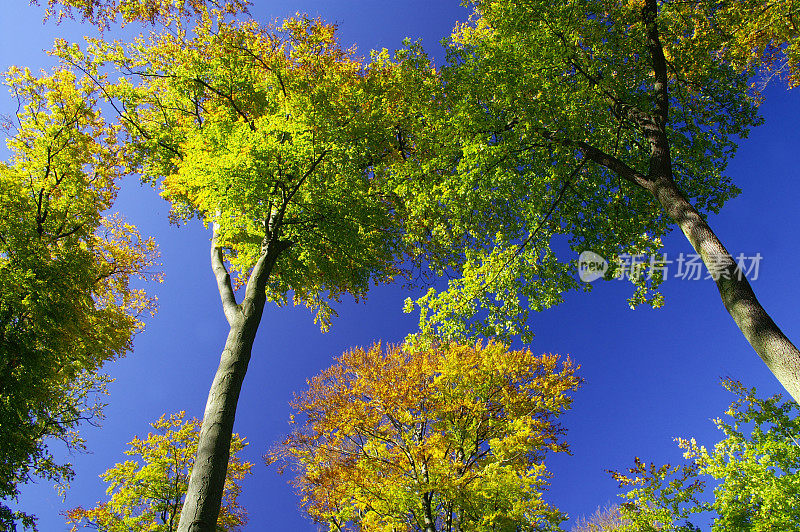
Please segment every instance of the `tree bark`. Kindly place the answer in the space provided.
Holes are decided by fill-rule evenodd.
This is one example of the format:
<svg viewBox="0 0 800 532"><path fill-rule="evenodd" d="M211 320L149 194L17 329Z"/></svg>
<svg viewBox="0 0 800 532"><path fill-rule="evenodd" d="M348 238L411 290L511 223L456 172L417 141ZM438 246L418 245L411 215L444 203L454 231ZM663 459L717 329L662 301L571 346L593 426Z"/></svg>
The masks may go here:
<svg viewBox="0 0 800 532"><path fill-rule="evenodd" d="M678 225L713 276L725 307L740 330L756 352L796 402L800 403L800 352L778 327L759 302L750 284L736 262L706 222L686 199L671 179L661 179L652 184L650 191L668 214Z"/></svg>
<svg viewBox="0 0 800 532"><path fill-rule="evenodd" d="M692 246L702 259L715 281L725 307L752 347L796 402L800 403L800 352L784 334L761 305L739 266L706 222L678 188L673 178L670 146L665 127L668 122L669 107L667 67L657 25L658 0L645 0L642 10L642 18L647 30L647 39L654 75L652 93L655 112L651 114L632 108L622 109L631 121L639 124L648 143L650 164L648 174L643 175L616 158L584 142L559 141L579 148L587 158L651 193L665 211L680 228ZM556 139L551 132L547 138Z"/></svg>
<svg viewBox="0 0 800 532"><path fill-rule="evenodd" d="M261 256L255 266L248 281L243 303L237 306L228 273L222 261L222 250L216 246L216 232L212 240L211 259L224 311L230 327L224 349L207 400L195 460L179 522L178 532L215 532L224 489L237 403L250 358L252 348L266 301L265 287L275 262L282 251L288 248L292 243L274 238L265 238Z"/></svg>
<svg viewBox="0 0 800 532"><path fill-rule="evenodd" d="M423 511L424 513L423 517L425 529L425 532L436 532L435 519L434 521L432 510L432 505L433 493L429 491L422 494Z"/></svg>
<svg viewBox="0 0 800 532"><path fill-rule="evenodd" d="M673 180L670 146L665 128L668 121L669 105L667 67L657 23L658 7L657 0L646 0L642 13L643 20L647 29L648 43L654 74L653 92L656 114L641 124L650 145L650 169L646 187L681 230L702 259L715 281L725 307L752 347L796 402L800 402L800 352L778 327L759 302L747 280L730 254L706 222L682 194Z"/></svg>

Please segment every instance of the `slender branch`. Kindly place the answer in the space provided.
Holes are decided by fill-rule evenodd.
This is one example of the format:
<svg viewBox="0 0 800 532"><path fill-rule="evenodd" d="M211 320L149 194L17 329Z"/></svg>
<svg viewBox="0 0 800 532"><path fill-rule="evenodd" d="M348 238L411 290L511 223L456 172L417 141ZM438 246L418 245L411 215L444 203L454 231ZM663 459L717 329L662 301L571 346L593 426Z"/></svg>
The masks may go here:
<svg viewBox="0 0 800 532"><path fill-rule="evenodd" d="M597 164L610 170L622 178L638 186L647 190L651 189L652 185L648 177L635 170L616 157L603 151L584 141L576 141L565 138L560 138L548 131L544 131L543 136L552 142L562 145L576 148L582 152L586 158Z"/></svg>
<svg viewBox="0 0 800 532"><path fill-rule="evenodd" d="M229 324L233 324L240 312L240 308L236 301L232 287L229 274L224 264L222 248L217 245L217 229L215 224L211 247L211 259L212 269L216 279L224 313Z"/></svg>
<svg viewBox="0 0 800 532"><path fill-rule="evenodd" d="M576 177L586 164L586 157L584 157L575 169L570 174L564 182L554 201L552 203L545 215L540 221L537 226L515 252L512 258L515 258L519 256L527 245L533 240L540 230L550 217L561 200L572 181ZM504 266L505 267L511 259L511 257Z"/></svg>
<svg viewBox="0 0 800 532"><path fill-rule="evenodd" d="M229 95L214 87L200 78L198 77L193 80L206 88L213 93L227 100L238 114L245 120L246 120L251 130L256 132L256 128L252 120L235 102L232 95Z"/></svg>

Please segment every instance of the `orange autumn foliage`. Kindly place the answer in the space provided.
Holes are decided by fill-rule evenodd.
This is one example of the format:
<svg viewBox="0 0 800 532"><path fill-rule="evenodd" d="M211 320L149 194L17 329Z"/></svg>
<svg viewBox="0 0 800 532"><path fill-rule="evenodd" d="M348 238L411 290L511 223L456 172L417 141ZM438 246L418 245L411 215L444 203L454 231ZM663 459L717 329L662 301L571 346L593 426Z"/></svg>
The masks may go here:
<svg viewBox="0 0 800 532"><path fill-rule="evenodd" d="M568 392L580 385L575 366L568 358L562 362L556 354L534 355L528 350L511 351L501 343L469 346L449 344L427 349L399 346L360 348L342 354L337 363L309 381L309 388L292 403L297 415L291 421L299 426L266 459L268 463L279 459L299 472L295 484L301 494L303 508L315 522L328 523L332 530L426 530L485 530L508 527L523 530L547 528L563 520L562 514L541 499L550 475L543 461L548 451L568 451L557 418L572 404Z"/></svg>

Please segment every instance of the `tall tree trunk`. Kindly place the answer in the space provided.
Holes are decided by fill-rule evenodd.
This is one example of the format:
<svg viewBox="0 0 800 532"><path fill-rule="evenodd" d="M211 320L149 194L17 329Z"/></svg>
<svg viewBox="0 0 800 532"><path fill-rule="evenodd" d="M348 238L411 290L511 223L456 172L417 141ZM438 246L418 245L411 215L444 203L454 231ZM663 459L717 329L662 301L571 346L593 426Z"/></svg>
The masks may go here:
<svg viewBox="0 0 800 532"><path fill-rule="evenodd" d="M224 349L207 400L194 464L191 473L186 496L179 523L178 532L213 532L217 530L217 524L224 488L237 403L250 358L252 348L266 301L265 287L275 262L282 251L289 247L291 243L273 238L265 238L261 256L252 271L247 286L243 303L237 306L228 273L224 266L221 249L216 246L216 230L211 250L211 260L222 302L223 309L230 326Z"/></svg>
<svg viewBox="0 0 800 532"><path fill-rule="evenodd" d="M800 352L778 327L759 302L743 272L710 227L679 190L672 179L659 179L652 184L651 192L671 218L676 222L713 276L725 307L752 347L796 402L800 403Z"/></svg>
<svg viewBox="0 0 800 532"><path fill-rule="evenodd" d="M436 532L436 528L432 510L432 506L433 492L426 492L422 494L423 511L423 519L425 528L425 532Z"/></svg>
<svg viewBox="0 0 800 532"><path fill-rule="evenodd" d="M578 147L586 157L652 194L666 213L679 226L714 278L725 307L752 347L795 401L800 403L800 352L775 323L757 299L749 283L733 258L711 228L678 188L673 179L667 139L661 124L648 124L644 129L651 139L651 162L649 175L644 175L627 166L624 162L585 143L568 141L563 143Z"/></svg>
<svg viewBox="0 0 800 532"><path fill-rule="evenodd" d="M796 402L800 402L800 352L781 331L759 302L743 273L716 235L676 186L673 176L669 141L666 132L669 111L668 80L667 66L657 24L658 0L646 0L642 10L642 16L647 30L648 42L654 74L653 92L656 114L650 119L642 122L643 130L650 145L650 169L646 187L666 212L679 226L714 278L726 309L753 348Z"/></svg>
<svg viewBox="0 0 800 532"><path fill-rule="evenodd" d="M203 418L196 456L180 520L180 531L215 531L222 498L237 404L243 380L246 373L260 317L247 319L242 315L230 328L220 362L210 390Z"/></svg>
<svg viewBox="0 0 800 532"><path fill-rule="evenodd" d="M648 47L654 76L652 90L653 112L646 112L618 101L611 101L616 107L615 111L640 126L649 146L649 170L646 176L615 157L585 142L561 139L551 132L545 132L546 138L580 149L584 156L652 194L664 210L681 229L714 278L726 309L753 348L796 402L800 403L800 352L778 327L759 302L743 273L719 239L678 188L673 178L670 145L666 132L670 103L668 93L668 77L667 66L657 24L658 0L645 0L642 9L642 20L646 26Z"/></svg>
<svg viewBox="0 0 800 532"><path fill-rule="evenodd" d="M424 528L425 532L436 532L435 519L433 515L433 511L432 504L434 495L433 491L427 491L422 494L423 516ZM423 457L420 468L423 479L426 486L430 483L428 470L427 458ZM426 426L425 422L421 423L415 439L420 443L422 442L424 435Z"/></svg>

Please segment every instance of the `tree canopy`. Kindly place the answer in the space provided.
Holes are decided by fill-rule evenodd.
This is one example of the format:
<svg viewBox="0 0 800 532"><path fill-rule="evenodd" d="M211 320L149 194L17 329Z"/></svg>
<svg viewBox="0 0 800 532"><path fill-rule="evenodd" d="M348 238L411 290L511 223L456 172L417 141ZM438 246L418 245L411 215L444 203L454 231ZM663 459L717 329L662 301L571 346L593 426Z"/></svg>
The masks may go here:
<svg viewBox="0 0 800 532"><path fill-rule="evenodd" d="M322 328L327 328L333 311L330 303L349 293L357 299L365 296L372 283L387 282L404 273L404 260L416 251L404 237L400 206L373 168L382 160L403 156L398 129L407 115L403 83L425 63L425 57L407 49L393 58L382 51L366 66L337 43L334 26L299 15L279 25L262 25L250 18L233 16L228 7L197 3L190 14L179 5L162 13L167 30L126 43L90 38L86 48L60 41L55 52L66 62L82 70L97 83L119 115L132 155L129 168L161 186L163 194L172 202L174 219L185 220L196 216L213 226L211 259L225 315L231 327L209 397L189 497L183 511L196 517L182 519L182 529L207 530L214 525L227 453L238 397L265 302L285 303L290 292L295 302L315 309ZM208 497L193 495L193 489L213 491ZM235 287L246 287L238 304ZM233 284L228 271L238 274Z"/></svg>
<svg viewBox="0 0 800 532"><path fill-rule="evenodd" d="M384 154L394 152L394 124L404 116L400 91L390 87L400 68L383 53L367 68L336 42L335 27L300 15L277 26L262 26L253 20L229 21L222 10L207 10L198 21L177 12L169 18L182 29L175 34L161 33L129 43L90 39L86 52L62 42L59 53L86 69L115 101L135 155L133 165L145 179L160 182L164 195L172 202L175 219L186 220L198 215L205 223L214 223L217 247L226 250L224 258L245 283L262 254L266 234L286 243L265 286L269 299L282 304L291 290L296 300L320 311L321 325L327 326L331 311L328 301L348 292L357 298L365 295L371 282L387 281L397 274L403 255L398 228L391 219L393 205L390 197L377 187L370 169ZM106 83L102 67L113 66L122 78L116 83Z"/></svg>
<svg viewBox="0 0 800 532"><path fill-rule="evenodd" d="M659 55L647 43L651 26L643 15L641 3L604 1L515 3L495 0L476 2L474 20L457 27L451 36L449 63L442 71L443 93L426 111L426 127L418 131L420 145L436 144L436 149L418 150L404 176L440 181L430 195L409 194L408 201L419 210L438 208L447 212L437 230L472 244L459 278L450 282L450 289L418 300L427 320L438 321L448 334L463 334L456 324L470 319L484 304L496 317L478 323L477 333L506 336L523 331L526 320L514 319L524 306L539 310L558 302L560 291L590 286L577 283L574 257L561 260L553 250L554 235L565 235L574 252L592 250L612 262L608 277L621 272L619 257L656 253L674 221L652 193L653 123L666 137L674 182L701 213L713 213L739 191L723 173L739 138L758 122L756 96L750 92L746 77L706 52L688 45L682 37L693 30L670 2L658 5ZM656 263L629 277L637 289L629 303L662 305L662 298L655 291L661 279ZM662 95L655 91L654 62L663 56L665 83ZM496 299L480 295L486 291L496 294Z"/></svg>
<svg viewBox="0 0 800 532"><path fill-rule="evenodd" d="M621 509L621 515L629 520L629 526L619 530L698 530L685 519L698 512L711 512L713 519L711 530L715 532L734 530L800 530L797 506L800 495L797 476L800 469L800 424L797 403L791 400L783 401L779 393L766 399L759 398L755 388L748 388L738 381L726 379L721 384L737 396L724 416L713 421L725 437L711 448L699 444L695 439L676 438L688 462L676 466L647 464L637 458L635 466L626 473L613 473L622 486L634 488L623 496L626 500ZM712 502L705 502L706 479L715 481Z"/></svg>
<svg viewBox="0 0 800 532"><path fill-rule="evenodd" d="M117 216L102 216L114 201L123 164L121 152L116 143L117 128L103 120L97 109L98 88L89 80L64 69L38 75L13 67L6 75L6 84L19 103L17 114L5 123L10 158L0 164L0 367L0 499L15 499L19 485L38 475L56 481L68 481L72 475L70 464L56 464L48 446L57 437L73 449L82 449L82 441L76 431L80 421L97 417L103 407L95 392L103 392L108 379L99 372L104 363L124 355L130 349L132 336L142 328L141 313L154 310L154 300L130 284L137 279L157 279L155 242L141 237L133 226ZM9 509L0 504L2 523L14 520Z"/></svg>
<svg viewBox="0 0 800 532"><path fill-rule="evenodd" d="M451 280L445 291L432 290L418 300L423 333L436 332L448 340L480 335L507 339L520 332L528 339L527 309L540 310L558 303L564 291L590 287L575 280L575 262L563 258L564 241L573 252L592 251L612 261L608 276L626 275L636 287L629 303L661 306L661 237L678 224L717 282L724 304L754 349L795 397L800 397L800 354L764 311L736 263L706 222L738 191L723 172L739 141L757 123L758 96L747 79L756 61L773 70L791 69L795 54L794 4L673 2L600 0L541 2L477 1L473 20L456 28L449 42L449 64L441 71L432 70L420 48L412 45L393 56L379 51L368 66L338 44L334 27L301 15L269 27L244 17L245 3L204 1L52 0L104 28L115 21L143 21L170 29L126 42L92 38L85 49L61 41L56 51L67 63L82 70L117 111L130 157L118 162L160 186L178 221L197 217L213 227L211 260L230 332L209 398L196 473L215 462L214 478L197 482L221 492L236 404L265 301L285 304L289 297L315 310L324 329L334 312L330 304L346 294L364 298L372 283L388 282L423 264ZM655 259L635 271L625 259L644 254ZM217 521L215 514L199 518L207 529Z"/></svg>
<svg viewBox="0 0 800 532"><path fill-rule="evenodd" d="M407 346L358 348L341 355L336 364L309 381L309 388L293 402L295 430L266 460L284 459L298 471L297 484L305 511L314 521L328 525L331 530L554 530L565 517L541 497L549 476L545 463L546 453L567 451L557 419L572 403L568 393L579 385L570 359L560 364L558 355L535 356L529 350L511 351L500 343L466 346L450 344L422 350Z"/></svg>
<svg viewBox="0 0 800 532"><path fill-rule="evenodd" d="M178 12L184 15L198 15L209 7L218 7L230 15L244 11L250 3L246 0L89 0L46 0L45 18L60 22L64 17L81 19L95 25L102 30L107 30L116 23L123 25L136 22L151 24L168 22L170 14ZM33 4L39 4L41 0L29 0Z"/></svg>
<svg viewBox="0 0 800 532"><path fill-rule="evenodd" d="M99 503L92 509L74 508L67 512L68 524L74 524L72 531L77 530L77 525L87 525L104 532L127 532L131 531L174 532L177 528L200 433L200 421L196 419L185 420L185 411L167 416L166 414L150 425L156 430L143 439L136 437L130 442L125 454L136 458L115 465L100 476L108 485L109 501ZM239 530L247 521L246 510L236 502L241 490L239 484L250 471L253 464L241 460L238 455L249 443L234 433L231 445L231 455L225 484L224 497L216 530L229 531Z"/></svg>
<svg viewBox="0 0 800 532"><path fill-rule="evenodd" d="M800 44L798 26L799 8L790 0L769 1L765 0L743 0L739 1L703 1L687 2L680 6L682 16L693 19L697 27L691 38L697 45L713 52L722 61L728 62L739 70L747 71L753 69L761 76L760 85L776 77L785 82L790 88L800 86Z"/></svg>
<svg viewBox="0 0 800 532"><path fill-rule="evenodd" d="M611 263L605 277L623 276L636 286L629 304L663 305L659 289L667 262L661 251L662 237L677 225L706 266L719 291L725 307L752 347L792 396L800 399L800 353L760 304L740 266L706 221L739 191L724 171L739 142L760 119L757 112L760 95L751 88L747 74L692 37L704 28L697 17L686 15L683 2L592 0L515 2L488 0L476 2L473 20L456 28L449 42L449 63L441 73L442 90L419 111L425 117L414 132L416 152L389 172L400 179L395 190L406 199L408 210L427 220L445 248L465 251L439 271L452 277L444 291L432 290L418 300L423 331L433 328L447 339L473 334L506 338L522 332L529 339L527 309L540 310L561 302L563 291L591 287L576 280L578 253L592 252ZM567 246L575 254L564 258L563 251Z"/></svg>

